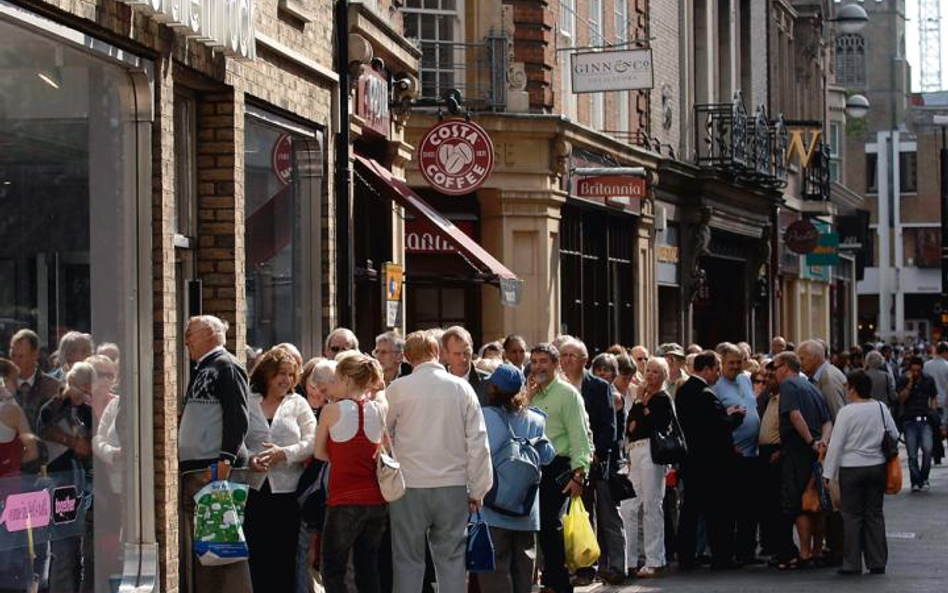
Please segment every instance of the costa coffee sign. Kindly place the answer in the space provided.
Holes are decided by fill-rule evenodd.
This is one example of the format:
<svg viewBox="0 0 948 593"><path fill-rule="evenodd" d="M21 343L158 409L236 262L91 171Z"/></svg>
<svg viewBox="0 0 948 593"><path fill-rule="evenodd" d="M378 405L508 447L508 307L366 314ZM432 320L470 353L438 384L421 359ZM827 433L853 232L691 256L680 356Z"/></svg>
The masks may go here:
<svg viewBox="0 0 948 593"><path fill-rule="evenodd" d="M475 123L460 119L453 119L440 122L430 129L423 138L419 147L419 166L421 174L432 187L445 194L452 195L462 195L476 190L483 184L492 172L495 160L493 144L487 132Z"/></svg>
<svg viewBox="0 0 948 593"><path fill-rule="evenodd" d="M389 85L386 75L376 70L368 70L359 77L357 88L356 105L356 114L364 120L366 128L388 139L390 130Z"/></svg>
<svg viewBox="0 0 948 593"><path fill-rule="evenodd" d="M797 221L788 226L784 234L784 241L788 248L793 252L801 255L810 253L816 248L819 243L820 232L809 220L804 218Z"/></svg>
<svg viewBox="0 0 948 593"><path fill-rule="evenodd" d="M647 186L645 178L628 175L621 176L599 176L578 178L576 189L576 197L585 198L606 198L619 196L645 198Z"/></svg>

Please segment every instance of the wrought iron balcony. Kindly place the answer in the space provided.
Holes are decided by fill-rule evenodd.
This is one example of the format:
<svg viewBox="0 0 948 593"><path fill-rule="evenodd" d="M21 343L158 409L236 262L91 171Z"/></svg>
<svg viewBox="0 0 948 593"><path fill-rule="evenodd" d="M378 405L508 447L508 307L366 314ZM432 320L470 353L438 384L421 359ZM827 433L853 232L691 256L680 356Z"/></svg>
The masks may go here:
<svg viewBox="0 0 948 593"><path fill-rule="evenodd" d="M830 199L831 185L831 173L830 169L831 157L829 147L826 143L820 141L803 172L803 189L802 196L804 200L811 200L826 201Z"/></svg>
<svg viewBox="0 0 948 593"><path fill-rule="evenodd" d="M485 38L483 42L469 43L423 41L419 43L422 54L420 72L421 84L420 103L429 103L443 98L449 90L455 89L461 92L465 109L472 111L503 111L506 107L507 75L507 41L503 36Z"/></svg>
<svg viewBox="0 0 948 593"><path fill-rule="evenodd" d="M753 116L748 116L743 104L742 92L738 90L730 103L695 105L695 140L697 164L730 174L739 179L770 189L776 189L786 186L787 180L786 159L788 136L782 115L776 120L769 119L764 105L758 106Z"/></svg>

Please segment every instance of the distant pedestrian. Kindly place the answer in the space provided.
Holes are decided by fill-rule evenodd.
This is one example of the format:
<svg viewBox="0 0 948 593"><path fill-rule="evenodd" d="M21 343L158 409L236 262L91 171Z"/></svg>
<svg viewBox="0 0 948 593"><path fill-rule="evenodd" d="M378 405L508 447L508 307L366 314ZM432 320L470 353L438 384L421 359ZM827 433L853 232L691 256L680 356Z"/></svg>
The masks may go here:
<svg viewBox="0 0 948 593"><path fill-rule="evenodd" d="M901 426L905 437L912 492L929 490L929 476L932 458L933 433L928 414L934 413L937 405L937 390L934 380L923 373L923 360L914 355L909 361L908 369L898 382L897 397L901 407ZM922 459L919 464L919 454L920 450Z"/></svg>

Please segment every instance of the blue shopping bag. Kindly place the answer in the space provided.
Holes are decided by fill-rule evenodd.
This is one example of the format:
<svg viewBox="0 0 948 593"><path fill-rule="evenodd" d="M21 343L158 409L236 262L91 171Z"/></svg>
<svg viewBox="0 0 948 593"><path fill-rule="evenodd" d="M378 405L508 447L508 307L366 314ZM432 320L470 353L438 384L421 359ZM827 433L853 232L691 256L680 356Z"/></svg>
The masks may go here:
<svg viewBox="0 0 948 593"><path fill-rule="evenodd" d="M473 515L469 516L466 556L466 566L468 571L472 573L492 572L495 568L494 548L490 536L488 525L483 520L478 509L475 520Z"/></svg>

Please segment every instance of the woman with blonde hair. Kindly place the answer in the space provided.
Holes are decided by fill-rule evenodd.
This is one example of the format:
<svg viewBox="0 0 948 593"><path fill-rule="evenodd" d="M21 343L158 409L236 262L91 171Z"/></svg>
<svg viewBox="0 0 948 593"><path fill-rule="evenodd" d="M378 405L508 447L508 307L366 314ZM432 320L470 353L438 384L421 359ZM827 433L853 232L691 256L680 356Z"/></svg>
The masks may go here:
<svg viewBox="0 0 948 593"><path fill-rule="evenodd" d="M297 547L300 529L300 510L296 498L296 489L306 461L312 457L316 427L316 419L306 399L293 391L299 380L300 368L294 356L282 348L274 348L261 356L251 374L250 425L246 441L250 453L251 485L246 511L245 531L250 555L250 570L254 590L294 591L296 579Z"/></svg>
<svg viewBox="0 0 948 593"><path fill-rule="evenodd" d="M356 588L361 593L379 592L378 552L387 522L387 504L381 493L376 473L376 456L383 440L387 404L380 390L384 388L382 367L374 358L353 351L336 360L336 383L329 389L333 402L323 407L316 438L315 457L331 464L326 515L322 536L321 559L321 572L327 593L347 593L346 574L348 561L353 548L359 551L352 555Z"/></svg>
<svg viewBox="0 0 948 593"><path fill-rule="evenodd" d="M637 517L638 507L643 508L644 526L644 541L646 564L636 573L641 579L657 576L666 563L665 555L663 502L665 491L665 466L656 464L651 460L650 437L654 431L669 432L674 412L671 400L664 388L669 372L668 364L664 358L652 357L647 362L643 384L636 399L630 409L626 433L630 475L636 495L632 516Z"/></svg>

